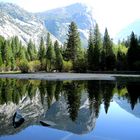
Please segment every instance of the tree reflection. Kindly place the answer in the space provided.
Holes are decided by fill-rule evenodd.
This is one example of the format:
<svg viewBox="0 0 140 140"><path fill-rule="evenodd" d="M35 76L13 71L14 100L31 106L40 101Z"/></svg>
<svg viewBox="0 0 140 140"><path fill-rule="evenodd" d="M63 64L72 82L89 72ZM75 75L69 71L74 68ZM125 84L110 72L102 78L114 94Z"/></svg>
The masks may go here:
<svg viewBox="0 0 140 140"><path fill-rule="evenodd" d="M88 90L89 97L90 109L95 111L95 114L97 118L99 115L100 106L103 102L105 109L106 114L108 111L108 109L110 105L111 100L113 96L113 91L115 87L115 82L103 81L88 81L87 92Z"/></svg>
<svg viewBox="0 0 140 140"><path fill-rule="evenodd" d="M42 81L26 80L4 79L0 79L0 105L7 104L8 102L12 102L15 104L19 104L19 103L21 99L22 101L23 97L28 97L31 99L29 100L34 100L34 95L39 94L41 100L42 106L46 101L49 109L53 103L53 102L58 101L60 100L63 95L66 102L67 102L69 115L72 121L76 121L77 115L78 117L78 112L81 105L81 97L83 97L86 93L87 91L88 95L89 107L91 113L95 113L96 119L99 115L100 109L101 104L104 104L105 111L107 114L110 104L110 103L113 99L114 94L118 94L119 99L120 98L127 99L129 102L131 106L132 110L133 110L136 104L140 102L140 93L139 91L140 83L130 82L120 83L122 82L104 81L52 81Z"/></svg>
<svg viewBox="0 0 140 140"><path fill-rule="evenodd" d="M107 114L110 104L110 103L114 93L113 92L114 89L116 84L114 83L116 82L110 81L107 81L103 82L103 83L101 87L102 94L103 96L102 95L103 99L103 100L105 111Z"/></svg>
<svg viewBox="0 0 140 140"><path fill-rule="evenodd" d="M70 115L71 120L74 121L75 121L78 115L78 113L80 105L81 93L83 89L83 88L80 84L82 83L78 82L67 82L64 86L65 93L67 97L68 111Z"/></svg>
<svg viewBox="0 0 140 140"><path fill-rule="evenodd" d="M56 87L56 82L54 81L46 81L46 84L47 96L48 107L49 109L52 103L53 98L54 98Z"/></svg>
<svg viewBox="0 0 140 140"><path fill-rule="evenodd" d="M46 90L46 80L45 82L44 80L40 82L39 86L38 86L41 100L42 106L44 104L45 96L47 91Z"/></svg>
<svg viewBox="0 0 140 140"><path fill-rule="evenodd" d="M63 82L62 81L58 81L56 84L55 97L56 101L60 100L59 99L59 96L63 89L62 90L63 86Z"/></svg>
<svg viewBox="0 0 140 140"><path fill-rule="evenodd" d="M101 82L99 81L88 81L87 91L88 91L89 104L91 112L94 110L95 110L95 116L98 117L99 116L99 112L100 106L102 102L101 87Z"/></svg>
<svg viewBox="0 0 140 140"><path fill-rule="evenodd" d="M128 99L130 102L132 110L133 110L135 106L139 101L140 103L140 90L139 92L140 87L140 83L138 83L128 82L127 85L128 95Z"/></svg>

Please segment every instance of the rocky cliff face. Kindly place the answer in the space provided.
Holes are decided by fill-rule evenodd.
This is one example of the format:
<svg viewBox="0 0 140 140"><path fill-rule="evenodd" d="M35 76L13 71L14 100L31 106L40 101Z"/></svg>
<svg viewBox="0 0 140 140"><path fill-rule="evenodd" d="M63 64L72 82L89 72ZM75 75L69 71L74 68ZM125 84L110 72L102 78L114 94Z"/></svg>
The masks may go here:
<svg viewBox="0 0 140 140"><path fill-rule="evenodd" d="M69 24L73 21L76 22L81 37L82 45L87 48L87 43L89 31L90 27L94 27L96 21L93 17L93 13L91 9L87 6L83 4L78 3L65 7L52 10L40 13L36 13L36 14L28 12L16 5L9 3L0 3L0 35L5 36L3 37L8 38L14 36L18 36L21 41L26 45L29 40L30 39L38 45L40 41L40 38L43 37L46 39L47 33L50 32L51 34L51 38L53 42L58 39L59 40L63 43L66 41L67 37L68 28Z"/></svg>
<svg viewBox="0 0 140 140"><path fill-rule="evenodd" d="M36 17L33 13L30 13L26 11L18 6L10 3L0 3L0 35L5 36L3 37L8 38L14 36L18 36L22 43L27 44L30 38L35 44L37 44L38 45L40 41L41 36L42 37L46 38L48 32L42 21L37 18ZM56 40L56 39L52 34L51 37L53 41Z"/></svg>
<svg viewBox="0 0 140 140"><path fill-rule="evenodd" d="M62 42L64 43L66 41L67 37L68 27L69 25L72 21L76 22L77 26L78 26L78 30L79 30L83 46L85 46L86 48L87 42L89 31L89 29L94 27L96 21L95 20L93 17L93 13L91 8L88 6L84 4L78 3L65 7L61 8L59 8L52 10L41 13L37 13L37 16L44 21L46 28L55 36Z"/></svg>

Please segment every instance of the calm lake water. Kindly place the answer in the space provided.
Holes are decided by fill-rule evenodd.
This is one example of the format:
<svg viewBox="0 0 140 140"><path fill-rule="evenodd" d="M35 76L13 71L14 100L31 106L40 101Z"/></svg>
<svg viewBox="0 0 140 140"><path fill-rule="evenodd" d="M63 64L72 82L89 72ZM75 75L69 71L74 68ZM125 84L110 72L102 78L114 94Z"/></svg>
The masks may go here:
<svg viewBox="0 0 140 140"><path fill-rule="evenodd" d="M26 80L4 79L0 79L0 140L68 140L140 140L140 82L130 82L108 81L42 81Z"/></svg>

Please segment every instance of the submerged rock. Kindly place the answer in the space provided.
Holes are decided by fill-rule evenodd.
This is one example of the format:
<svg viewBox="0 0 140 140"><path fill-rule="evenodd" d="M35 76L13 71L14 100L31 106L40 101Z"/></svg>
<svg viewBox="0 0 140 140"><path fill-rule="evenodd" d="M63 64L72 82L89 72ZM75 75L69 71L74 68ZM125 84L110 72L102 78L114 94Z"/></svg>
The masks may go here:
<svg viewBox="0 0 140 140"><path fill-rule="evenodd" d="M40 124L43 126L55 126L56 124L50 121L42 121L41 119Z"/></svg>
<svg viewBox="0 0 140 140"><path fill-rule="evenodd" d="M16 111L13 117L13 124L14 128L16 128L20 126L24 123L25 120L22 116L19 111Z"/></svg>

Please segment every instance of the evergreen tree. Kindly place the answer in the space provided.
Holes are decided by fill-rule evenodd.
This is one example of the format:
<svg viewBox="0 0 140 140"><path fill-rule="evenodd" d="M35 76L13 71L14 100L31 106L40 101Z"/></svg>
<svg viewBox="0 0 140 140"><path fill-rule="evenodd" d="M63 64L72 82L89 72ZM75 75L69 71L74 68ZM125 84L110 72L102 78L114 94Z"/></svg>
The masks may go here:
<svg viewBox="0 0 140 140"><path fill-rule="evenodd" d="M91 28L90 30L88 44L88 51L87 49L88 57L87 55L88 59L88 68L89 70L93 70L93 56L94 50L93 37L93 33Z"/></svg>
<svg viewBox="0 0 140 140"><path fill-rule="evenodd" d="M2 66L3 62L1 52L0 50L0 66Z"/></svg>
<svg viewBox="0 0 140 140"><path fill-rule="evenodd" d="M123 52L122 51L120 48L120 46L117 53L117 70L126 70L127 67L126 62L126 54Z"/></svg>
<svg viewBox="0 0 140 140"><path fill-rule="evenodd" d="M78 72L85 72L87 68L87 63L86 65L87 61L86 58L86 54L85 50L81 47L79 47L77 53L77 58L75 62L74 61L74 66L73 66L75 71Z"/></svg>
<svg viewBox="0 0 140 140"><path fill-rule="evenodd" d="M99 70L100 68L100 63L101 55L100 51L102 46L101 37L101 35L99 31L98 24L96 24L94 31L93 38L93 42L94 48L92 56L93 54L93 69L95 70Z"/></svg>
<svg viewBox="0 0 140 140"><path fill-rule="evenodd" d="M105 57L105 68L103 69L108 70L113 70L115 68L116 62L116 57L113 51L113 44L112 40L111 40L107 30L107 29L106 27L103 41L103 52L101 53L104 53ZM103 59L102 61L104 61Z"/></svg>
<svg viewBox="0 0 140 140"><path fill-rule="evenodd" d="M16 66L16 63L14 57L12 55L11 60L11 69L12 71L15 70Z"/></svg>
<svg viewBox="0 0 140 140"><path fill-rule="evenodd" d="M52 42L50 42L49 47L48 45L46 56L47 60L48 64L47 62L48 66L49 67L47 67L49 71L52 71L53 67L51 66L54 66L55 62L55 58L56 58L53 45L52 46Z"/></svg>
<svg viewBox="0 0 140 140"><path fill-rule="evenodd" d="M17 36L15 36L14 38L13 47L12 45L12 50L15 55L14 57L17 58L18 56L18 54L20 50L20 46L21 44Z"/></svg>
<svg viewBox="0 0 140 140"><path fill-rule="evenodd" d="M77 58L78 49L82 46L81 45L79 34L77 27L77 26L74 22L70 22L72 23L69 25L68 37L67 44L65 52L65 59L68 60L72 60L73 64L76 60Z"/></svg>
<svg viewBox="0 0 140 140"><path fill-rule="evenodd" d="M55 67L57 70L62 71L63 65L63 58L59 48L59 44L57 40L56 42L55 40L54 47L56 58Z"/></svg>
<svg viewBox="0 0 140 140"><path fill-rule="evenodd" d="M2 59L4 56L4 43L5 41L4 36L3 38L0 34L0 49Z"/></svg>
<svg viewBox="0 0 140 140"><path fill-rule="evenodd" d="M133 31L130 38L130 46L128 50L127 57L128 64L129 70L140 70L140 46L138 45L138 41Z"/></svg>
<svg viewBox="0 0 140 140"><path fill-rule="evenodd" d="M42 37L40 43L39 47L38 56L41 63L41 69L43 69L44 61L46 54L46 52L43 38Z"/></svg>
<svg viewBox="0 0 140 140"><path fill-rule="evenodd" d="M10 69L11 63L12 52L11 47L9 41L5 41L4 44L4 58L3 59L6 66L7 67L9 67Z"/></svg>
<svg viewBox="0 0 140 140"><path fill-rule="evenodd" d="M49 46L51 42L50 33L48 33L47 36L47 42L46 43L48 49L48 45Z"/></svg>
<svg viewBox="0 0 140 140"><path fill-rule="evenodd" d="M17 54L15 55L17 55L17 59L18 61L22 60L26 60L26 51L25 47L22 46L22 42L20 40L19 46L19 50Z"/></svg>
<svg viewBox="0 0 140 140"><path fill-rule="evenodd" d="M37 52L35 47L35 43L34 45L31 39L30 39L27 47L27 51L29 55L29 60L32 61L37 59Z"/></svg>
<svg viewBox="0 0 140 140"><path fill-rule="evenodd" d="M105 51L104 47L101 51L101 60L100 64L101 70L106 70L106 58Z"/></svg>

